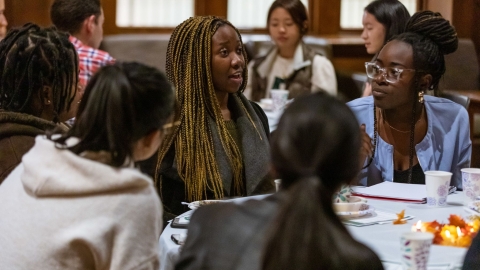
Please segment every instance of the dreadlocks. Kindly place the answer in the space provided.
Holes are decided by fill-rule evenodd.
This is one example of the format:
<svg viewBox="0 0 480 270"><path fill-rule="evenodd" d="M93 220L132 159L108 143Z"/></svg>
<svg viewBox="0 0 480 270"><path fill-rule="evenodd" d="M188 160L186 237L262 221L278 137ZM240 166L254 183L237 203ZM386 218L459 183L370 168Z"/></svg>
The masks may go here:
<svg viewBox="0 0 480 270"><path fill-rule="evenodd" d="M55 28L42 28L34 24L29 23L20 28L10 31L0 45L0 108L9 111L33 114L38 114L32 106L32 99L37 97L43 86L50 86L52 90L54 117L54 122L59 122L58 116L62 111L69 110L75 94L70 90L77 84L78 70L78 63L76 51L65 33L57 32Z"/></svg>
<svg viewBox="0 0 480 270"><path fill-rule="evenodd" d="M233 175L234 195L242 195L245 191L243 180L243 162L240 150L226 128L215 92L211 73L212 37L220 26L228 25L235 29L241 41L241 35L236 28L227 21L216 17L193 17L188 19L175 28L168 45L167 51L166 72L169 79L175 86L177 103L175 115L181 123L172 134L168 136L160 148L156 171L155 184L161 188L161 181L158 176L159 167L168 150L174 143L177 170L186 187L186 196L189 201L199 200L206 196L207 188L217 199L223 197L223 185L217 161L215 160L214 141L208 119L213 119L224 151L228 156ZM239 91L243 91L247 81L247 72L244 68L243 75L243 81ZM247 59L243 50L243 57Z"/></svg>

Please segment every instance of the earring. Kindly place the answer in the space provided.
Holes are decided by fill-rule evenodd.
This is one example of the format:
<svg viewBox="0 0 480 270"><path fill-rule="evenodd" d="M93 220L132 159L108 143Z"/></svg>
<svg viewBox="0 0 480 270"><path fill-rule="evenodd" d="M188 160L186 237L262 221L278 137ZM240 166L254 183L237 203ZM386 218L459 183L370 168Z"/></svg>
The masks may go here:
<svg viewBox="0 0 480 270"><path fill-rule="evenodd" d="M50 100L46 100L48 101L45 103L50 104Z"/></svg>
<svg viewBox="0 0 480 270"><path fill-rule="evenodd" d="M422 89L419 93L418 91L418 99L419 103L424 103L424 92Z"/></svg>

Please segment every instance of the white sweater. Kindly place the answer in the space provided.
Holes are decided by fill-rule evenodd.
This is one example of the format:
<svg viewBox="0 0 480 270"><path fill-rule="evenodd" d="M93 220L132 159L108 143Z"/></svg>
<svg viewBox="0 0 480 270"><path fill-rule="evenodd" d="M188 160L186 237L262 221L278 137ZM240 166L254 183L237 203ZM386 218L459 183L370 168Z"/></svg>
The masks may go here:
<svg viewBox="0 0 480 270"><path fill-rule="evenodd" d="M116 168L94 161L80 157L68 150L58 150L51 141L39 135L36 139L35 146L24 156L22 162L6 179L0 187L0 269L158 269L158 241L162 226L162 206L150 178L133 168Z"/></svg>

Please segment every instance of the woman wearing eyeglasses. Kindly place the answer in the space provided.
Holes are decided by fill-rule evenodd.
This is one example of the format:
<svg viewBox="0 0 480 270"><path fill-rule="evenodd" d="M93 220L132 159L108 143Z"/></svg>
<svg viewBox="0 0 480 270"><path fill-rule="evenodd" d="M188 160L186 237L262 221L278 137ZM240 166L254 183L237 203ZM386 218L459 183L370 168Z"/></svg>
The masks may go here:
<svg viewBox="0 0 480 270"><path fill-rule="evenodd" d="M449 171L453 173L451 184L462 188L460 169L470 166L471 146L468 115L464 107L445 99L424 95L425 91L432 89L437 96L438 83L445 71L444 55L454 52L457 48L458 40L455 30L440 14L429 11L415 13L407 24L405 33L395 37L382 48L374 62L366 64L367 76L372 79L372 96L358 99L349 103L361 125L363 136L362 153L365 158L364 168L360 175L360 184L371 185L384 181L418 184L425 184L424 171L433 170Z"/></svg>

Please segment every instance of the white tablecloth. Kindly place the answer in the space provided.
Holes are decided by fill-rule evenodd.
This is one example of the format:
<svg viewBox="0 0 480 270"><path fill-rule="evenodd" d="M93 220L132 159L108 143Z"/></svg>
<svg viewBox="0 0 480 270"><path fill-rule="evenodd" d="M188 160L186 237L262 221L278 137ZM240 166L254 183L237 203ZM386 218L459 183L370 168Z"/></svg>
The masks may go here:
<svg viewBox="0 0 480 270"><path fill-rule="evenodd" d="M441 208L431 208L424 204L410 204L390 201L369 199L368 203L377 209L385 212L398 213L405 208L406 215L416 216L406 224L400 225L394 225L390 223L382 225L374 225L363 227L346 226L354 238L368 246L377 253L382 261L389 261L395 263L400 262L400 237L403 232L410 231L412 226L419 220L426 221L431 221L436 220L442 223L448 222L448 218L451 214L455 214L465 216L463 208L463 195L460 193L448 195L448 206ZM430 269L449 269L462 263L467 249L462 248L432 245L432 247L429 259ZM175 233L186 233L186 229L175 229L167 225L160 238L159 243L161 248L160 259L162 270L169 270L174 269L174 265L178 259L179 253L179 246L174 243L171 239L171 235ZM265 195L246 198L236 199L237 202L249 199L263 199ZM387 269L398 269L393 266Z"/></svg>

